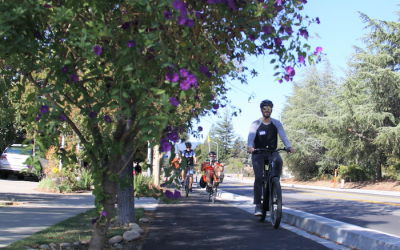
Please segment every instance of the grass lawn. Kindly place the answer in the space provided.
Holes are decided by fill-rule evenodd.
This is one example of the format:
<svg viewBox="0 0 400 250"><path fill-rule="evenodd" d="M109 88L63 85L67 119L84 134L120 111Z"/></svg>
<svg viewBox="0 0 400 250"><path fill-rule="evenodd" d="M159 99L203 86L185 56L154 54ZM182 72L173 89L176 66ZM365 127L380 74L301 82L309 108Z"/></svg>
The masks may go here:
<svg viewBox="0 0 400 250"><path fill-rule="evenodd" d="M39 248L40 245L54 243L58 246L61 243L70 243L72 244L77 241L90 240L93 231L92 220L94 216L94 209L90 209L85 212L60 222L41 231L37 232L22 240L13 243L4 249L10 250L21 249L26 250L24 246L28 246L32 248ZM107 237L110 238L117 235L122 235L126 230L119 227L109 228L109 230ZM143 217L145 212L143 208L136 208L136 219L138 220ZM116 208L113 212L112 221L117 221L117 211ZM81 245L72 249L87 249L89 245ZM55 248L59 250L59 247Z"/></svg>

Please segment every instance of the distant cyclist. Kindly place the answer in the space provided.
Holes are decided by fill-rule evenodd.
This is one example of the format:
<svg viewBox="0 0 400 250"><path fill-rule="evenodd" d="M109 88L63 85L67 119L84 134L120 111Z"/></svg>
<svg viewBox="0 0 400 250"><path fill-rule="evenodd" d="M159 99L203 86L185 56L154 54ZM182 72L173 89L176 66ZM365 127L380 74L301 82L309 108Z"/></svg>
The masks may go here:
<svg viewBox="0 0 400 250"><path fill-rule="evenodd" d="M273 107L273 102L269 100L265 100L260 103L260 106L262 117L251 124L248 137L248 151L252 156L253 169L255 174L254 191L254 199L253 204L255 204L255 216L261 216L262 214L261 210L262 182L264 163L264 158L266 155L266 151L258 154L253 154L254 148L263 148L276 149L278 141L277 136L279 136L286 148L288 148L292 154L294 150L291 146L280 121L270 117ZM274 152L271 156L278 174L280 177L283 162L278 152Z"/></svg>
<svg viewBox="0 0 400 250"><path fill-rule="evenodd" d="M185 142L186 150L182 152L182 157L185 157L187 162L187 168L190 168L188 169L193 170L193 166L196 165L197 159L196 161L196 156L195 152L191 149L192 146L190 142ZM187 169L182 169L181 174L182 180L181 184L184 185L184 181L186 177L186 173ZM189 178L189 191L192 192L193 176L193 174L191 174ZM181 158L180 161L178 162L181 162Z"/></svg>
<svg viewBox="0 0 400 250"><path fill-rule="evenodd" d="M213 174L212 170L214 170L214 172L220 183L222 184L224 176L224 172L223 174L225 164L221 163L216 160L216 154L214 151L210 151L208 157L209 155L209 159L211 159L211 166L210 164L210 160L205 161L202 165L201 170L201 171L205 171L205 175L208 187L212 187L211 180L213 178Z"/></svg>

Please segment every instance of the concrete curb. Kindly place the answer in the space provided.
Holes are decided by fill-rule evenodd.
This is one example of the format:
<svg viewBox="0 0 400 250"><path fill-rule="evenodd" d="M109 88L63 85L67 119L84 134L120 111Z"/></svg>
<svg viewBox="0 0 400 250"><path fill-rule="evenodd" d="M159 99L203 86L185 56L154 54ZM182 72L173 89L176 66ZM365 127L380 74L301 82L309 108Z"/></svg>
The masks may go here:
<svg viewBox="0 0 400 250"><path fill-rule="evenodd" d="M310 233L314 233L327 239L341 244L347 247L352 247L357 249L366 250L374 249L379 250L400 250L400 237L369 229L360 227L334 220L296 210L284 207L283 208L282 222L297 227ZM251 206L251 212L253 209L252 199L244 196L226 192L221 190L216 194L220 199L225 201L230 204L238 206L247 207Z"/></svg>
<svg viewBox="0 0 400 250"><path fill-rule="evenodd" d="M328 239L342 244L345 246L352 247L363 250L375 249L378 250L400 250L400 237L365 228L360 227L345 223L315 215L287 208L284 208L282 221L285 223L290 224L312 233L315 233Z"/></svg>

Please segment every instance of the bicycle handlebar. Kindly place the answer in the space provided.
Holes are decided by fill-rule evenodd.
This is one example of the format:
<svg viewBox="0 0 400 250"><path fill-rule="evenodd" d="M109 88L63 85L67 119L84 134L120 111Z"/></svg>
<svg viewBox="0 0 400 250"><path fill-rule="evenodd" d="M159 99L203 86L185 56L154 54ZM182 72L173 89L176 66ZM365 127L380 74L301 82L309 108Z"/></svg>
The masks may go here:
<svg viewBox="0 0 400 250"><path fill-rule="evenodd" d="M285 148L275 149L259 148L256 149L252 152L254 153L258 154L256 153L267 152L271 152L286 151L288 154L290 151L290 149L283 147Z"/></svg>

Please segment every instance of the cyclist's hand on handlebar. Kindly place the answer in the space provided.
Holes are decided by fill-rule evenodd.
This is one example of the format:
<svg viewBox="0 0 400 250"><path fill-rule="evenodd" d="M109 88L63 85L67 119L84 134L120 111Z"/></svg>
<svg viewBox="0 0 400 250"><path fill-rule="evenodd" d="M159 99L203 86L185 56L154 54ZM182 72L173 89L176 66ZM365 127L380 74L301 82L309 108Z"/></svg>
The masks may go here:
<svg viewBox="0 0 400 250"><path fill-rule="evenodd" d="M291 147L289 148L288 149L288 153L291 152L289 153L294 153L295 150Z"/></svg>
<svg viewBox="0 0 400 250"><path fill-rule="evenodd" d="M249 147L247 150L247 152L250 154L254 152L252 151L256 150L252 147Z"/></svg>

